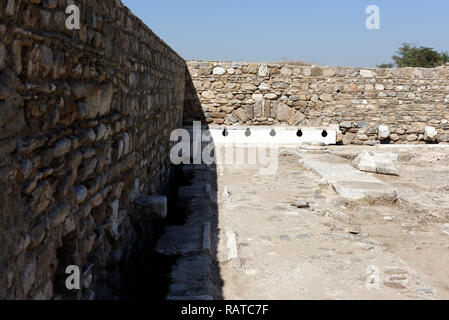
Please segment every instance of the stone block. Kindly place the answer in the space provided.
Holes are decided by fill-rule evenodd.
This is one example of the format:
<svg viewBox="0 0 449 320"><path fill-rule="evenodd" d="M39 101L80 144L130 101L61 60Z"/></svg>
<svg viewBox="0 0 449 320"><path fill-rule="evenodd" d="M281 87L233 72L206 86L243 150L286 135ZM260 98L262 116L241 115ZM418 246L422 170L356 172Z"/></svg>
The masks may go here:
<svg viewBox="0 0 449 320"><path fill-rule="evenodd" d="M166 218L167 212L167 198L164 196L156 196L138 195L135 199L135 212L142 216L145 220L149 221L158 220L162 220Z"/></svg>
<svg viewBox="0 0 449 320"><path fill-rule="evenodd" d="M384 125L380 125L378 129L378 136L379 140L386 140L390 138L390 131L388 126Z"/></svg>
<svg viewBox="0 0 449 320"><path fill-rule="evenodd" d="M216 75L222 75L226 73L226 70L224 68L220 67L215 67L213 70L213 74Z"/></svg>
<svg viewBox="0 0 449 320"><path fill-rule="evenodd" d="M428 126L424 128L424 140L427 142L435 142L437 139L438 133L437 131L434 127Z"/></svg>
<svg viewBox="0 0 449 320"><path fill-rule="evenodd" d="M353 162L356 168L362 171L377 173L381 174L394 175L399 176L399 171L398 154L392 153L375 151L367 150L363 150Z"/></svg>

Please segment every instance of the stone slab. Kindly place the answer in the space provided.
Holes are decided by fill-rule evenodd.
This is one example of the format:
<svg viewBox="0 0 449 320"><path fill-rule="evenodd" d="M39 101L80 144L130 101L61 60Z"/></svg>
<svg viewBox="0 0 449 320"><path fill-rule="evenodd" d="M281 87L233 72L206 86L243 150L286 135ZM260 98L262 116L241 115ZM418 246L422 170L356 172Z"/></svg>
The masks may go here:
<svg viewBox="0 0 449 320"><path fill-rule="evenodd" d="M155 250L159 253L168 256L175 256L187 254L191 254L198 253L202 252L203 248L203 230L201 225L185 225L181 226L167 226L163 235L159 239L156 246Z"/></svg>
<svg viewBox="0 0 449 320"><path fill-rule="evenodd" d="M191 256L186 256L180 257L172 268L170 275L171 280L168 297L180 299L180 297L210 297L214 295L214 287L210 279L210 273L212 261L209 255L202 254Z"/></svg>
<svg viewBox="0 0 449 320"><path fill-rule="evenodd" d="M397 198L396 191L390 186L371 175L360 171L353 168L349 162L339 157L332 155L314 155L304 154L300 156L300 163L306 168L311 170L320 176L326 184L331 185L338 194L349 200L361 200L380 201L378 200L395 201Z"/></svg>

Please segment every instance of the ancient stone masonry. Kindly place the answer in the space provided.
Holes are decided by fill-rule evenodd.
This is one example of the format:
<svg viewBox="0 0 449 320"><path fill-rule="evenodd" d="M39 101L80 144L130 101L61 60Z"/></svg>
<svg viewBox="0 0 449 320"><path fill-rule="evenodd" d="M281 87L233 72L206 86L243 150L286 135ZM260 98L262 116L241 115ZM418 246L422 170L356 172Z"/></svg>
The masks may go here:
<svg viewBox="0 0 449 320"><path fill-rule="evenodd" d="M298 66L294 65L201 61L188 61L189 74L187 84L184 118L186 122L205 117L206 122L218 125L273 125L308 126L338 126L341 133L337 139L344 144L374 144L385 141L396 143L449 142L449 67L441 67L433 69L415 68L389 69L367 69L338 67Z"/></svg>
<svg viewBox="0 0 449 320"><path fill-rule="evenodd" d="M113 297L108 281L118 284L116 263L126 260L136 238L136 226L142 218L132 210L135 196L162 194L170 169L170 131L182 124L186 63L125 7L117 0L1 0L0 5L0 299L32 298L36 299L67 298L58 287L57 274L63 274L68 264L81 267L82 291L76 293L75 298ZM80 30L67 30L65 8L70 4L77 4L81 13Z"/></svg>

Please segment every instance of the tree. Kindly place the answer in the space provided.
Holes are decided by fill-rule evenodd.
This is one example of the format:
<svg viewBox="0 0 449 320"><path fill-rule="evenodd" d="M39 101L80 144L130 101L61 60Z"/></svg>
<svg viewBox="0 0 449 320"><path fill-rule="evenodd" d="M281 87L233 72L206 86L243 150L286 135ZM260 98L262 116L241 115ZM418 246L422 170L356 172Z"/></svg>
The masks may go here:
<svg viewBox="0 0 449 320"><path fill-rule="evenodd" d="M418 67L431 68L443 65L449 62L449 54L446 52L438 52L432 48L422 46L418 47L412 44L404 43L398 50L396 55L392 57L395 66L400 67ZM388 64L382 64L377 67L381 68L390 68L394 65L390 63Z"/></svg>
<svg viewBox="0 0 449 320"><path fill-rule="evenodd" d="M392 63L384 63L380 65L377 65L378 68L393 68L394 66L394 64Z"/></svg>

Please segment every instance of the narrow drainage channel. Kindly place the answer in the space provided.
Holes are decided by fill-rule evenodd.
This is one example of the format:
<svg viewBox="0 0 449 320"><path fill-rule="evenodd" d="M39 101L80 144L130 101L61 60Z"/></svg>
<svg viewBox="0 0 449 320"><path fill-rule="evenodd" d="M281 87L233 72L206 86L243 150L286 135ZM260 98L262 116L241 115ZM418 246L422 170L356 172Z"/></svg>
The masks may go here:
<svg viewBox="0 0 449 320"><path fill-rule="evenodd" d="M185 210L176 207L176 203L177 195L180 187L190 185L189 181L184 178L183 171L183 166L179 165L174 167L173 173L170 182L170 190L167 195L167 218L163 221L149 222L139 226L138 237L135 242L131 259L131 264L124 262L121 263L120 268L124 282L120 299L127 300L138 300L142 299L161 300L165 300L168 294L170 282L169 275L171 270L171 266L175 264L177 257L170 257L157 253L154 249L158 240L164 231L164 227L168 225L180 225L184 224L186 217Z"/></svg>

